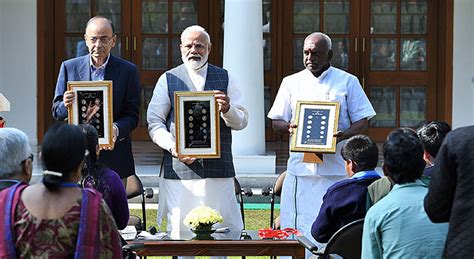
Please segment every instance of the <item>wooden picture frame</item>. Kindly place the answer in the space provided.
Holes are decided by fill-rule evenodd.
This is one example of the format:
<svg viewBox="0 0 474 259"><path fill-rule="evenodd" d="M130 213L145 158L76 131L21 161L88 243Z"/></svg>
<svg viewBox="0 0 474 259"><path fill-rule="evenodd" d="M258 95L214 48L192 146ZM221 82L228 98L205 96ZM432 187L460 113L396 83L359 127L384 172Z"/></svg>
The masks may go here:
<svg viewBox="0 0 474 259"><path fill-rule="evenodd" d="M180 157L211 158L220 158L220 115L217 102L215 98L215 92L211 91L176 91L174 94L175 109L176 151Z"/></svg>
<svg viewBox="0 0 474 259"><path fill-rule="evenodd" d="M67 81L67 90L75 92L75 98L72 106L68 110L68 120L69 124L79 125L80 124L90 124L97 130L99 138L99 144L100 148L114 148L113 133L113 88L112 81Z"/></svg>
<svg viewBox="0 0 474 259"><path fill-rule="evenodd" d="M337 132L338 126L340 104L337 102L309 101L297 101L296 110L295 122L297 126L293 133L290 147L290 151L295 152L302 152L323 153L334 154L336 151L336 142L337 138L332 136Z"/></svg>

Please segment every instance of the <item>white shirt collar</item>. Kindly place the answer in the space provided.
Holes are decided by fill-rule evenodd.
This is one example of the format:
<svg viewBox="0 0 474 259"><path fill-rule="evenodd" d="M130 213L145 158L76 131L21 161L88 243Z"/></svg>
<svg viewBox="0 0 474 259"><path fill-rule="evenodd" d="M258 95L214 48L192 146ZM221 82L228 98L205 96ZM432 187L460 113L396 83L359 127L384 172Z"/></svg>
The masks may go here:
<svg viewBox="0 0 474 259"><path fill-rule="evenodd" d="M92 56L90 55L89 54L90 60L90 67L96 69L105 69L105 68L107 65L110 58L110 53L109 53L105 62L101 66L97 67L93 64Z"/></svg>
<svg viewBox="0 0 474 259"><path fill-rule="evenodd" d="M205 81L207 76L208 63L206 61L206 64L200 68L196 70L193 69L188 67L189 66L185 66L192 81L197 90L200 91L204 90L205 85Z"/></svg>

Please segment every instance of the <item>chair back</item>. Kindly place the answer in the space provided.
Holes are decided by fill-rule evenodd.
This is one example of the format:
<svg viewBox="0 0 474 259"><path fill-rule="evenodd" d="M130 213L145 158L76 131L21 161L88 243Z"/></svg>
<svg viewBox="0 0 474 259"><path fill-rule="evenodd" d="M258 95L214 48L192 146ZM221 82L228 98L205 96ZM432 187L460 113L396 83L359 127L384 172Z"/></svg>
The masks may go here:
<svg viewBox="0 0 474 259"><path fill-rule="evenodd" d="M282 188L285 177L286 177L287 171L281 173L277 178L274 185L273 190L274 195L280 197L281 195Z"/></svg>
<svg viewBox="0 0 474 259"><path fill-rule="evenodd" d="M324 257L328 257L330 253L331 254L337 254L345 258L351 259L355 258L357 259L361 258L362 236L363 227L364 219L359 219L347 224L340 229L331 237L326 246L324 250Z"/></svg>
<svg viewBox="0 0 474 259"><path fill-rule="evenodd" d="M234 189L237 200L237 201L239 204L242 220L244 228L245 230L245 222L243 196L243 191L239 182L237 178L235 176L234 178Z"/></svg>
<svg viewBox="0 0 474 259"><path fill-rule="evenodd" d="M127 178L127 182L126 191L127 199L131 199L136 197L141 196L142 218L136 216L130 215L128 224L126 225L132 225L136 227L137 231L141 231L146 230L146 218L145 197L143 185L139 177L135 174L133 175L132 175Z"/></svg>
<svg viewBox="0 0 474 259"><path fill-rule="evenodd" d="M127 199L131 199L143 194L144 191L142 182L141 181L135 173L134 175L132 175L127 178L127 182L126 189Z"/></svg>
<svg viewBox="0 0 474 259"><path fill-rule="evenodd" d="M278 216L278 218L274 220L274 211L275 197L280 197L281 195L283 183L287 173L286 171L279 175L275 181L271 194L271 198L270 202L271 206L270 211L270 228L277 229L281 228L280 227L280 221Z"/></svg>

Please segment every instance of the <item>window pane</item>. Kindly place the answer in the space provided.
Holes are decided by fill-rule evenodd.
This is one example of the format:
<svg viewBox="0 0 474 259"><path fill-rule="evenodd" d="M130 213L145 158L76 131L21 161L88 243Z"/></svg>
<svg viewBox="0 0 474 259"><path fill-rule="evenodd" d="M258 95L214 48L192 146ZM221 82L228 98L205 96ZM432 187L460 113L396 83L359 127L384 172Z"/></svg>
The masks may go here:
<svg viewBox="0 0 474 259"><path fill-rule="evenodd" d="M172 16L173 20L173 32L179 34L186 28L191 25L197 24L197 1L187 1L181 0L183 1L174 1L172 6L173 12Z"/></svg>
<svg viewBox="0 0 474 259"><path fill-rule="evenodd" d="M349 32L349 0L340 1L342 0L326 0L324 3L324 33L346 34L350 33Z"/></svg>
<svg viewBox="0 0 474 259"><path fill-rule="evenodd" d="M304 69L303 60L303 47L304 39L302 38L298 39L294 39L293 42L293 70L300 70Z"/></svg>
<svg viewBox="0 0 474 259"><path fill-rule="evenodd" d="M264 86L264 114L268 114L268 113L270 110L272 104L271 97L271 87L269 86ZM270 119L265 116L265 127L267 128L271 128L271 119Z"/></svg>
<svg viewBox="0 0 474 259"><path fill-rule="evenodd" d="M394 0L373 0L371 4L371 27L370 34L396 34L397 14L397 2Z"/></svg>
<svg viewBox="0 0 474 259"><path fill-rule="evenodd" d="M167 39L155 38L144 38L142 45L142 70L163 70L167 69L167 47L168 47L167 43Z"/></svg>
<svg viewBox="0 0 474 259"><path fill-rule="evenodd" d="M79 32L84 33L86 24L89 19L90 19L91 15L90 4L90 0L80 0L82 1L74 0L67 0L66 3L65 17L66 27L66 32Z"/></svg>
<svg viewBox="0 0 474 259"><path fill-rule="evenodd" d="M112 48L111 53L116 56L121 56L121 47L122 49L121 43L122 45L121 41L121 37L117 37L116 44L114 48Z"/></svg>
<svg viewBox="0 0 474 259"><path fill-rule="evenodd" d="M82 37L65 37L65 43L66 59L68 59L81 56L89 54L88 53L88 49L85 42L84 37L80 36Z"/></svg>
<svg viewBox="0 0 474 259"><path fill-rule="evenodd" d="M403 39L401 42L402 46L401 55L401 70L410 71L426 71L426 39Z"/></svg>
<svg viewBox="0 0 474 259"><path fill-rule="evenodd" d="M369 120L370 127L396 127L396 92L394 87L379 87L375 86L370 88L370 94L369 98L376 112L376 116Z"/></svg>
<svg viewBox="0 0 474 259"><path fill-rule="evenodd" d="M320 31L319 18L320 10L319 1L309 0L294 0L293 11L294 15L293 22L293 33L310 33L316 31Z"/></svg>
<svg viewBox="0 0 474 259"><path fill-rule="evenodd" d="M151 100L153 94L154 86L146 86L142 85L141 89L141 93L140 112L140 126L143 127L147 127L147 111L149 103Z"/></svg>
<svg viewBox="0 0 474 259"><path fill-rule="evenodd" d="M97 15L101 15L111 20L114 26L115 33L120 33L121 31L121 1L119 0L97 0L96 4L97 6Z"/></svg>
<svg viewBox="0 0 474 259"><path fill-rule="evenodd" d="M263 48L264 60L264 69L265 71L270 70L272 69L271 62L272 62L271 55L271 38L269 37L265 37L264 40Z"/></svg>
<svg viewBox="0 0 474 259"><path fill-rule="evenodd" d="M173 38L172 41L172 51L171 49L172 55L172 67L178 66L179 65L183 63L181 56L180 46L179 46L181 42L180 38Z"/></svg>
<svg viewBox="0 0 474 259"><path fill-rule="evenodd" d="M143 0L142 5L142 33L168 33L168 0Z"/></svg>
<svg viewBox="0 0 474 259"><path fill-rule="evenodd" d="M271 1L269 0L263 0L262 3L262 9L263 27L263 31L264 33L268 33L271 32Z"/></svg>
<svg viewBox="0 0 474 259"><path fill-rule="evenodd" d="M394 71L396 68L396 56L397 52L396 45L396 39L382 39L371 39L371 50L370 69L374 71Z"/></svg>
<svg viewBox="0 0 474 259"><path fill-rule="evenodd" d="M349 52L347 51L349 47L349 39L345 38L333 38L332 41L333 56L331 62L332 65L336 67L341 69L346 70L348 69L349 61Z"/></svg>
<svg viewBox="0 0 474 259"><path fill-rule="evenodd" d="M426 88L421 86L415 87L400 87L400 127L417 127L421 125L426 119Z"/></svg>
<svg viewBox="0 0 474 259"><path fill-rule="evenodd" d="M401 33L406 34L427 34L427 13L428 5L426 0L401 0Z"/></svg>

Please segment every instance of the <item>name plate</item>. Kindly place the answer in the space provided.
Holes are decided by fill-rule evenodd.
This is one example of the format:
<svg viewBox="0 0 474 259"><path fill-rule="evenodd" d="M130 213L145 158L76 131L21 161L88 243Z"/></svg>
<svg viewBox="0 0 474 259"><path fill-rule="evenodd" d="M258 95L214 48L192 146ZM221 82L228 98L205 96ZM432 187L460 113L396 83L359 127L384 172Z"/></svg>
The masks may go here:
<svg viewBox="0 0 474 259"><path fill-rule="evenodd" d="M219 129L220 123L218 107L215 97L214 91L202 91L196 92L190 91L174 92L175 106L176 150L179 156L185 157L206 158L220 158L220 133Z"/></svg>
<svg viewBox="0 0 474 259"><path fill-rule="evenodd" d="M331 153L335 153L336 149L336 142L337 138L333 136L337 131L339 114L339 102L304 101L297 101L295 122L297 126L293 135L290 148L290 151L295 152Z"/></svg>

